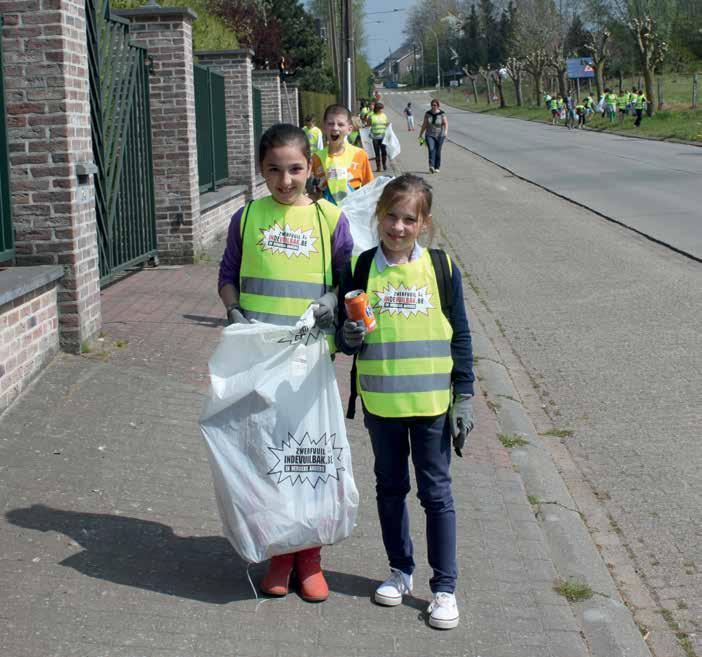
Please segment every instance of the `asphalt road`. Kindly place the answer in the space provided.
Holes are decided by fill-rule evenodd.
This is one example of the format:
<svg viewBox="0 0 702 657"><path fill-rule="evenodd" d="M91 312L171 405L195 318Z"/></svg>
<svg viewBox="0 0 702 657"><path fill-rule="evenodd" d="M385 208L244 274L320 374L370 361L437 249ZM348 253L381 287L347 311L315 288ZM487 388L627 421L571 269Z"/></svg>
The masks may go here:
<svg viewBox="0 0 702 657"><path fill-rule="evenodd" d="M677 625L696 655L702 655L702 448L700 444L702 372L702 264L524 181L449 142L444 148L441 175L428 175L425 151L416 145L416 133L407 135L401 117L391 114L404 149L398 167L428 176L435 190L434 216L441 230L441 244L460 259L473 302L496 318L514 355L528 373L519 395L538 399L536 410L546 412L554 428L574 432L563 440L579 472L608 514L612 530L620 536L632 566L611 565L616 581L640 575L655 602L636 616L644 627L667 618ZM673 163L688 148L563 130L486 117L461 116L449 109L453 139L470 134L471 146L488 143L492 134L503 165L545 176L543 162L549 146L533 151L522 146L516 132L547 143L560 141L609 162L625 157L607 153L608 145L647 153L645 169L632 159L626 181L647 178L648 188L641 183L621 193L621 206L645 192L644 210L663 207L677 185L679 196L674 202L690 216L695 203L700 207L699 173L695 189L690 175L675 171ZM561 170L562 184L575 184L565 165L568 146L554 147L548 171ZM402 107L408 96L383 94L391 106ZM702 148L687 160L702 172ZM593 188L595 173L583 180L585 189ZM415 100L418 110L426 105L427 95ZM669 191L657 191L656 180L663 180ZM514 156L506 151L512 133ZM661 231L667 226L661 213Z"/></svg>
<svg viewBox="0 0 702 657"><path fill-rule="evenodd" d="M569 130L545 124L467 112L444 106L449 119L451 140L526 179L698 259L702 259L702 147L645 140L591 131ZM419 121L428 106L428 94L407 95L386 93L384 98L398 112L411 97Z"/></svg>

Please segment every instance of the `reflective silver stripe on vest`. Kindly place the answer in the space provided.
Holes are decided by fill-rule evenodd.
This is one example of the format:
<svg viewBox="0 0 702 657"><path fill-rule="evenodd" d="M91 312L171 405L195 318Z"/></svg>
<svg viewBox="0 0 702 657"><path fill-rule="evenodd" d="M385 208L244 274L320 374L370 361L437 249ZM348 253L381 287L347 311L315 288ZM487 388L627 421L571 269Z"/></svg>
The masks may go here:
<svg viewBox="0 0 702 657"><path fill-rule="evenodd" d="M407 341L383 343L374 343L364 344L359 355L359 360L390 360L416 358L428 358L451 357L451 352L449 340L419 340L417 341Z"/></svg>
<svg viewBox="0 0 702 657"><path fill-rule="evenodd" d="M414 375L385 376L379 375L360 375L359 379L361 390L368 392L378 392L393 393L402 392L409 393L420 392L445 391L449 389L450 385L450 373L444 374Z"/></svg>
<svg viewBox="0 0 702 657"><path fill-rule="evenodd" d="M259 278L241 277L241 291L245 293L274 297L298 298L307 299L315 299L321 297L324 293L324 288L323 284L308 283L304 282L283 280L278 280Z"/></svg>
<svg viewBox="0 0 702 657"><path fill-rule="evenodd" d="M283 326L294 327L298 320L300 319L299 316L291 316L269 313L255 311L247 309L242 309L244 316L249 319L253 319L259 322ZM335 328L333 326L327 329L323 329L323 333L328 334L335 334Z"/></svg>

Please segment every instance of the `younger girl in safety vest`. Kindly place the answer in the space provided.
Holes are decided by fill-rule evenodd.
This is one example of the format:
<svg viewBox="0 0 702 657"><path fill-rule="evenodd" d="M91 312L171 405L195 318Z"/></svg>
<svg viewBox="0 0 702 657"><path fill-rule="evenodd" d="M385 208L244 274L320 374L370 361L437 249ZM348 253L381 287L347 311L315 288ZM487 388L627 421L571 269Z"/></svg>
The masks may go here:
<svg viewBox="0 0 702 657"><path fill-rule="evenodd" d="M464 306L460 271L442 250L432 253L418 243L420 236L431 237L432 188L420 177L406 173L386 184L376 208L380 245L371 256L365 287L377 321L375 331L366 334L365 324L348 320L341 302L337 345L346 354L356 354L356 386L362 398L365 424L369 432L375 459L377 506L391 574L374 592L375 603L388 606L401 604L403 596L412 592L413 550L405 498L410 489L408 458L412 453L419 498L427 516L428 561L434 572L429 584L434 596L428 609L430 626L445 629L457 627L459 615L455 597L456 575L456 522L449 470L452 442L460 456L461 442L474 424L472 407L473 385L471 336ZM354 267L348 266L340 287L340 296L362 284L356 271L367 258L362 253Z"/></svg>
<svg viewBox="0 0 702 657"><path fill-rule="evenodd" d="M225 306L229 323L249 323L251 319L292 327L312 302L319 305L314 314L318 326L327 331L333 345L333 329L337 303L336 287L340 276L350 258L353 244L347 219L340 209L324 200L315 202L305 195L306 182L311 170L309 143L304 131L292 125L276 123L263 134L259 147L259 159L261 171L271 195L251 202L233 215L229 228L226 248L219 269L219 294ZM328 588L320 566L320 547L315 547L294 553L274 556L261 586L263 591L274 596L287 595L292 571L296 572L302 598L307 601L322 601L328 597Z"/></svg>

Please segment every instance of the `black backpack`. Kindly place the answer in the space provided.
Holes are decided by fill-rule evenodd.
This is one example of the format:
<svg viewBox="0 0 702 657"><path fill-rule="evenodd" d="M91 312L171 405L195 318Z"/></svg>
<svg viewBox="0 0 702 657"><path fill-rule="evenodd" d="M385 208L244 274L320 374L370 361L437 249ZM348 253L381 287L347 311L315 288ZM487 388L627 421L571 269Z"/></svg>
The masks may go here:
<svg viewBox="0 0 702 657"><path fill-rule="evenodd" d="M429 253L436 277L440 299L441 309L446 318L450 320L453 303L453 293L450 272L448 262L448 257L443 250L430 248ZM360 254L353 273L353 290L362 289L366 292L370 270L377 248L377 246ZM350 395L346 415L347 419L353 419L355 415L355 407L358 394L356 378L357 369L356 365L357 355L354 355L350 378Z"/></svg>

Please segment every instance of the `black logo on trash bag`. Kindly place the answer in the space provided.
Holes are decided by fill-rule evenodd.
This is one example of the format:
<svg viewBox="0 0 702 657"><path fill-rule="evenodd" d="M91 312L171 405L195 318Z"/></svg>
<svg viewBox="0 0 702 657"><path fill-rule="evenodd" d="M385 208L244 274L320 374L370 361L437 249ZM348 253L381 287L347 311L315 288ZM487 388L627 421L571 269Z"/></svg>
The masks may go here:
<svg viewBox="0 0 702 657"><path fill-rule="evenodd" d="M278 343L283 344L291 344L293 345L301 343L306 346L319 339L322 332L319 328L310 329L304 326L297 330L294 329L290 331L289 335L278 340Z"/></svg>
<svg viewBox="0 0 702 657"><path fill-rule="evenodd" d="M307 432L298 442L292 434L288 433L288 439L283 441L281 448L268 447L269 451L276 457L277 461L269 471L268 475L278 475L277 484L290 480L291 485L309 483L314 489L320 482L325 483L331 478L338 480L338 473L344 470L341 460L343 448L335 446L336 434L329 434L325 433L315 442Z"/></svg>

